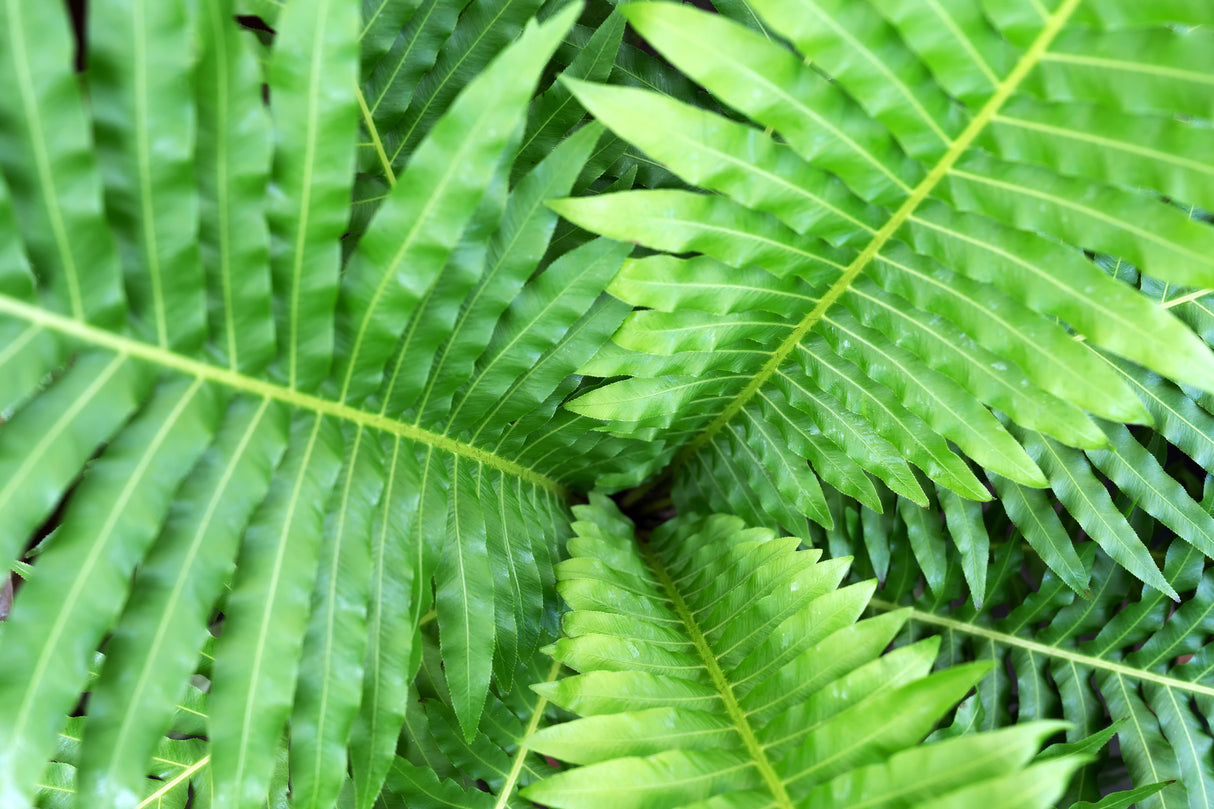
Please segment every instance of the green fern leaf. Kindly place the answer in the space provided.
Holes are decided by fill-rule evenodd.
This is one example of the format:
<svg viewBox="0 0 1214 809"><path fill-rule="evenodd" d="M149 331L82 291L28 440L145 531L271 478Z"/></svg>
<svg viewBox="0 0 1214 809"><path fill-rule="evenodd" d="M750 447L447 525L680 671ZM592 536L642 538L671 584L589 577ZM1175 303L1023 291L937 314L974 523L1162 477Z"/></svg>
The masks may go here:
<svg viewBox="0 0 1214 809"><path fill-rule="evenodd" d="M467 739L449 702L441 670L428 664L437 660L438 642L428 633L422 639L426 661L410 698L410 707L400 745L400 755L395 758L381 798L388 806L404 805L520 807L527 805L518 795L519 788L533 783L552 768L521 742L541 724L552 721L554 710L548 701L526 687L502 692L500 680L495 682L486 702L480 729L472 739ZM533 654L521 662L510 679L519 682L554 681L560 668L542 655Z"/></svg>
<svg viewBox="0 0 1214 809"><path fill-rule="evenodd" d="M1031 585L1019 577L1022 555L1015 543L999 547L987 581L988 605L1006 604L1014 607L1002 617L988 606L976 611L971 605L949 606L960 584L957 566L951 565L950 581L940 598L915 597L892 578L872 603L878 612L913 607L905 639L918 640L924 631L940 631L945 640L941 658L952 665L969 659L990 660L997 666L977 688L983 708L978 727L987 730L1032 719L1064 719L1073 724L1067 739L1074 742L1103 728L1106 713L1119 723L1116 729L1121 753L1137 791L1137 805L1146 808L1207 805L1212 776L1207 753L1212 743L1207 723L1210 695L1207 640L1211 580L1200 552L1182 541L1171 542L1163 572L1170 586L1187 598L1177 610L1160 591L1143 585L1131 592L1126 572L1092 542L1082 546L1082 564L1091 571L1092 591L1081 599L1051 570ZM1080 771L1071 789L1072 800L1096 802L1116 759L1102 753L1096 762Z"/></svg>
<svg viewBox="0 0 1214 809"><path fill-rule="evenodd" d="M566 486L629 468L620 443L557 409L579 382L573 374L615 331L628 307L601 294L627 249L603 240L544 263L555 219L542 200L571 192L602 130L586 127L507 187L522 122L544 66L578 11L570 7L544 24L495 28L477 74L429 80L432 116L420 120L398 183L340 264L353 172L359 30L356 3L299 2L265 18L276 27L268 50L269 116L264 110L251 36L236 24L229 3L208 3L194 16L171 4L141 17L135 7L114 7L97 17L96 103L86 111L75 83L65 11L5 4L0 70L17 91L0 102L0 224L0 332L14 341L0 352L5 377L0 452L3 554L33 562L4 627L0 688L5 746L0 755L0 803L28 806L44 763L53 758L54 735L86 687L93 691L76 778L82 802L131 807L144 800L148 765L212 625L219 627L207 711L206 802L251 807L287 790L299 806L372 805L387 774L405 716L406 689L422 659L417 636L434 594L461 731L473 738L493 673L508 687L516 660L536 648L554 595L551 562L567 529ZM88 665L104 638L108 654L94 686L86 685ZM201 42L200 66L180 40ZM404 6L372 12L403 20ZM39 527L52 516L56 530L44 540Z"/></svg>
<svg viewBox="0 0 1214 809"><path fill-rule="evenodd" d="M1153 468L1138 475L1110 454L1141 458L1125 434L1106 430L1089 415L1124 424L1148 424L1165 409L1148 402L1118 365L1130 360L1174 382L1212 388L1214 355L1178 313L1214 281L1209 224L1160 199L1206 204L1194 178L1208 171L1207 129L1160 111L1208 109L1209 93L1192 82L1210 68L1205 12L1180 4L1137 15L1122 3L989 10L974 1L935 4L921 15L893 0L849 5L827 0L755 0L758 25L739 7L719 16L669 4L630 4L620 10L656 50L741 116L729 117L653 91L566 79L574 96L604 124L690 184L706 190L644 190L561 200L552 207L582 227L669 254L631 260L611 291L638 308L613 339L627 353L605 351L583 370L627 378L587 391L568 406L620 435L662 439L680 448L659 478L694 476L710 510L727 507L755 522L803 535L804 520L762 495L788 462L772 450L735 453L733 434L759 419L794 440L797 453L821 478L872 507L876 500L858 480L868 472L905 499L928 504L910 463L937 485L975 501L991 495L950 444L997 477L1008 510L1024 516L1028 496L1012 486L1052 487L1082 525L1139 578L1174 595L1149 558L1144 544L1098 495L1085 451L1131 495L1170 486ZM1045 516L1027 536L1079 590L1087 585ZM1206 542L1206 526L1189 504L1171 510L1156 495L1149 506L1191 542ZM1173 307L1157 306L1159 283L1199 289ZM1110 276L1092 255L1110 255L1149 281ZM1203 96L1201 104L1168 101L1188 92ZM732 480L723 496L710 493L721 476ZM969 577L978 583L983 562L974 557ZM800 511L825 525L821 509ZM842 452L847 472L830 468Z"/></svg>
<svg viewBox="0 0 1214 809"><path fill-rule="evenodd" d="M554 807L615 806L957 806L1000 801L1009 806L1047 806L1056 798L1078 758L1064 757L1026 767L1038 744L1060 725L1025 723L1007 733L970 735L916 747L944 712L983 675L983 667L958 666L928 675L937 645L929 640L882 657L880 652L905 618L899 614L856 623L872 592L871 583L836 589L847 568L839 561L822 562L817 551L797 551L798 541L776 539L771 531L745 528L740 518L719 516L699 522L668 523L638 546L631 526L606 499L595 495L590 506L578 506L570 559L558 565L561 595L573 610L564 619L565 636L552 647L556 660L580 673L536 689L549 700L588 716L541 730L526 742L532 749L581 765L524 789L523 796Z"/></svg>

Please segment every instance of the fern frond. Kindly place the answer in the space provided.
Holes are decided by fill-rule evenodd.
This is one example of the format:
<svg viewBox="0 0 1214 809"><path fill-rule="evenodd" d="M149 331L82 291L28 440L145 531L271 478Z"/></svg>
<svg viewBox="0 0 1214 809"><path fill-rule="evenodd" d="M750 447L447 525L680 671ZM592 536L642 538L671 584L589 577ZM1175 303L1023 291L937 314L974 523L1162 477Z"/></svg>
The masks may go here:
<svg viewBox="0 0 1214 809"><path fill-rule="evenodd" d="M1089 587L1089 573L1080 563L1071 538L1086 533L1128 570L1175 599L1176 595L1138 539L1161 527L1210 557L1214 518L1186 491L1195 484L1190 470L1180 464L1165 464L1164 439L1203 467L1210 466L1201 425L1211 422L1209 413L1173 385L1128 363L1119 363L1118 368L1160 425L1148 448L1125 427L1100 420L1099 425L1109 441L1107 448L1081 453L1041 435L1010 428L1049 473L1053 497L988 472L987 478L1000 499L1000 509L983 508L938 485L935 496L945 513L920 517L902 510L905 498L899 500L899 512L907 525L925 521L937 531L945 528L964 565L965 579L976 604L983 603L989 543L987 522L1007 520L1066 584L1082 596ZM913 544L929 586L938 593L943 581L943 557ZM681 506L701 512L711 509L709 497L685 487L679 489ZM864 539L885 542L892 527L888 522L883 528L863 531ZM769 508L761 519L770 525L774 511ZM883 577L885 568L875 563L874 571ZM874 507L866 502L862 514Z"/></svg>
<svg viewBox="0 0 1214 809"><path fill-rule="evenodd" d="M399 755L393 760L382 798L387 806L516 807L527 805L518 795L518 790L534 782L552 769L544 759L521 744L525 737L553 719L554 709L548 701L523 685L504 692L496 681L486 703L479 733L470 740L465 737L450 704L450 695L439 667L438 641L428 634L422 636L423 663L420 675L410 694L408 716L400 742ZM555 680L559 667L537 651L520 662L511 679L520 684Z"/></svg>
<svg viewBox="0 0 1214 809"><path fill-rule="evenodd" d="M359 807L372 806L390 766L403 722L408 685L420 662L417 628L434 607L460 732L474 737L494 672L508 686L516 660L534 650L554 594L550 567L567 530L570 485L628 469L611 457L622 443L557 409L579 383L575 372L617 328L628 307L602 293L627 249L601 239L545 262L556 218L542 200L571 193L601 131L582 129L507 184L532 94L579 8L561 10L544 23L495 28L476 77L451 71L430 80L390 191L342 255L355 167L359 40L358 5L347 0L298 0L266 20L276 27L268 53L269 114L263 107L257 58L228 1L209 3L195 16L181 3L112 7L96 18L97 61L84 80L96 103L85 107L74 74L67 18L62 7L1 6L0 75L12 89L0 102L0 315L3 424L0 428L0 556L32 562L0 641L0 805L27 806L102 640L108 655L90 694L79 773L80 804L131 807L141 801L147 766L203 645L218 631L206 728L214 805L249 808L288 781L297 806L330 806L348 789ZM349 785L346 748L357 752ZM403 20L406 5L379 11ZM201 65L185 45L200 40Z"/></svg>
<svg viewBox="0 0 1214 809"><path fill-rule="evenodd" d="M562 82L554 81L533 103L529 111L526 128L515 165L515 171L520 172L540 161L585 115L585 111ZM589 32L584 44L580 45L566 67L559 75L569 78L601 81L611 75L622 44L625 22L622 16L613 10L607 20ZM579 27L575 25L570 38L576 37Z"/></svg>
<svg viewBox="0 0 1214 809"><path fill-rule="evenodd" d="M1030 720L1063 719L1071 723L1067 740L1076 741L1100 730L1109 719L1116 721L1120 753L1137 788L1175 780L1162 791L1135 804L1144 808L1205 805L1212 789L1210 718L1209 617L1214 584L1202 554L1189 544L1174 540L1167 549L1164 573L1170 586L1186 598L1178 609L1156 589L1134 584L1123 568L1091 542L1080 545L1079 558L1093 585L1085 597L1080 597L1052 570L1027 583L1022 577L1023 552L1019 542L998 544L986 583L987 601L981 609L950 601L959 591L961 574L955 561L948 564L948 582L936 593L914 594L914 576L904 577L898 568L915 564L897 554L886 585L871 603L877 613L913 608L903 641L920 643L926 633L942 637L941 666L976 660L992 661L996 668L977 686L980 714L974 725L986 731ZM1104 753L1075 778L1071 799L1093 801L1117 778L1117 759Z"/></svg>
<svg viewBox="0 0 1214 809"><path fill-rule="evenodd" d="M209 772L210 746L205 738L207 715L207 695L191 683L182 693L169 699L176 702L167 733L156 741L145 762L146 766L131 783L136 792L131 804L139 807L186 806L192 794L195 806L210 806ZM84 759L100 755L100 749L83 742L89 730L90 717L74 716L59 730L52 759L38 781L34 804L41 809L71 809L83 803L79 796L89 788L80 783L80 774L90 769ZM89 677L95 682L96 670L104 658L99 654Z"/></svg>
<svg viewBox="0 0 1214 809"><path fill-rule="evenodd" d="M554 807L961 805L1049 806L1080 759L1067 756L1028 766L1041 740L1059 730L1059 724L1027 722L997 734L964 735L936 744L917 745L939 719L985 672L962 664L928 676L937 649L934 639L883 656L881 652L906 619L902 612L856 623L874 589L870 582L837 589L847 569L844 560L819 561L819 551L797 551L798 541L746 527L738 517L718 516L703 521L667 523L639 546L632 526L607 499L593 494L591 506L579 506L569 558L558 566L560 594L573 610L562 619L565 636L552 647L556 660L580 673L536 689L556 704L586 717L539 731L526 742L532 749L580 765L524 789L524 797Z"/></svg>
<svg viewBox="0 0 1214 809"><path fill-rule="evenodd" d="M786 479L787 453L773 445L778 434L816 475L871 508L881 505L865 478L871 473L898 495L926 506L929 491L916 478L912 465L935 484L972 500L990 500L990 488L969 469L968 458L996 477L1009 511L1024 511L1020 487L1052 487L1080 522L1127 570L1174 596L1140 540L1110 512L1088 459L1131 493L1151 488L1118 453L1136 453L1116 424L1150 424L1152 411L1117 363L1208 391L1214 385L1214 354L1177 314L1214 284L1209 223L1188 216L1172 200L1207 207L1212 142L1204 124L1171 116L1178 109L1204 120L1211 100L1209 86L1196 79L1211 70L1207 12L1192 5L1153 5L1148 13L1129 4L1065 1L995 9L968 0L935 5L920 13L907 3L755 0L759 29L673 4L633 4L620 9L638 31L667 59L741 115L739 120L646 90L567 81L574 94L599 120L685 181L713 193L661 189L597 195L553 203L577 225L669 254L629 260L611 292L643 311L633 313L614 338L627 352L603 351L585 370L628 377L589 391L568 405L576 412L607 422L608 430L637 437L659 437L681 447L663 475L692 479L675 485L703 491L713 509L733 508L750 520L804 535L799 513L831 526L813 487L800 484L794 512L764 503L764 480ZM1208 541L1187 504L1168 514L1188 541ZM1127 283L1089 255L1126 261L1150 282ZM1149 283L1194 289L1195 299L1166 307ZM1057 546L1049 561L1064 570L1074 562Z"/></svg>

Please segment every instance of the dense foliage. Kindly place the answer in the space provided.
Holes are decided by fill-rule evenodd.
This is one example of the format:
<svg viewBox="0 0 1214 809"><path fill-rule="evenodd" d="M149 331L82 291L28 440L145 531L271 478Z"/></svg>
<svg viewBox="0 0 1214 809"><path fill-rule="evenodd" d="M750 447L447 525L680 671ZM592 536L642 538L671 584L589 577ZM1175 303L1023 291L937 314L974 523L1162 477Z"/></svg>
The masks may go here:
<svg viewBox="0 0 1214 809"><path fill-rule="evenodd" d="M9 574L0 591L0 807L730 807L1214 807L1214 352L1214 6L1203 0L723 0L710 4L479 0L106 0L72 4L0 0L0 550Z"/></svg>

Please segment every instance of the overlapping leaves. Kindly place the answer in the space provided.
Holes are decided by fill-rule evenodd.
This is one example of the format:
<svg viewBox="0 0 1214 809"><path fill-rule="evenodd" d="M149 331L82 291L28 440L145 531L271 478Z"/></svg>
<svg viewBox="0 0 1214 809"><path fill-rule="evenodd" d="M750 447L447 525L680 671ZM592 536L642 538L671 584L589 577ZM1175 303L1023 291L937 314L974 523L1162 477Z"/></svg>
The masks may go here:
<svg viewBox="0 0 1214 809"><path fill-rule="evenodd" d="M446 807L466 809L496 809L530 805L518 796L519 790L533 783L552 769L542 756L526 748L522 742L537 728L555 719L556 709L545 699L527 686L556 678L559 667L539 651L520 663L514 678L515 687L505 692L499 683L491 690L477 736L466 739L450 706L450 696L445 687L437 644L424 635L422 669L411 695L398 755L394 760L385 785L383 803L390 807Z"/></svg>
<svg viewBox="0 0 1214 809"><path fill-rule="evenodd" d="M1069 791L1073 800L1094 800L1128 775L1135 785L1168 784L1159 794L1141 797L1136 805L1145 809L1209 806L1214 789L1210 758L1211 684L1210 638L1214 580L1201 552L1176 539L1165 548L1164 575L1185 600L1178 609L1158 591L1138 584L1092 542L1081 545L1080 562L1091 574L1093 586L1087 597L1077 596L1052 570L1025 578L1025 545L1019 541L997 544L988 579L988 604L980 609L954 601L962 587L959 565L950 561L940 596L914 590L916 565L905 550L896 548L888 579L871 604L877 612L914 608L902 642L916 641L927 634L943 638L940 665L949 666L976 659L995 663L966 710L968 724L975 729L989 730L1027 721L1061 718L1071 723L1068 741L1115 728L1121 757L1103 755L1074 778Z"/></svg>
<svg viewBox="0 0 1214 809"><path fill-rule="evenodd" d="M691 80L666 71L652 55L623 43L623 17L534 0L136 0L90 4L86 70L77 76L66 16L58 4L0 0L0 552L27 577L0 629L0 801L4 806L850 805L862 781L880 805L1042 805L1101 726L1097 695L1120 724L1121 743L1141 798L1179 777L1152 801L1197 805L1209 782L1203 554L1214 539L1207 510L1123 424L1147 424L1211 472L1208 7L1190 2L722 2L720 19L654 3L627 15ZM553 628L553 571L569 521L564 495L599 485L624 489L675 456L677 504L687 513L729 510L843 554L887 582L878 611L912 603L917 626L945 630L949 662L997 659L1017 671L1014 692L997 669L950 727L914 745L980 674L964 664L929 676L935 640L879 656L907 613L856 622L872 585L837 590L842 564L727 518L687 521L637 549L631 527L601 499L582 510L573 558L559 568L574 607L557 659L585 672L539 690L534 659ZM982 508L992 487L1023 538L1056 572L1032 595L1016 589L1017 546L998 546L992 565ZM1127 497L1181 540L1161 570L1129 527ZM548 765L519 743L556 714L547 699L589 717L542 731L535 747L586 766L540 782ZM1058 724L965 735L1012 719L1065 718L1078 746L1027 764ZM608 192L557 207L620 243L557 221L545 199ZM1155 588L1117 612L1126 569ZM580 389L578 373L628 378L560 406ZM961 604L963 578L975 604L1025 602L1004 619ZM621 137L581 126L585 103ZM1038 487L1048 483L1070 514L1059 519ZM268 25L255 36L233 19L254 12ZM1071 546L1076 525L1109 553ZM674 254L626 258L631 241ZM823 738L856 758L821 760ZM1174 615L1161 594L1195 593ZM875 786L904 776L923 793Z"/></svg>
<svg viewBox="0 0 1214 809"><path fill-rule="evenodd" d="M211 805L210 747L205 738L207 726L207 699L205 690L213 661L208 650L203 650L197 673L173 707L172 717L164 737L158 740L147 766L148 777L140 785L139 808L186 807L192 798L196 805ZM78 806L79 774L87 758L97 758L99 751L83 744L88 732L88 716L73 716L58 734L54 759L38 781L36 805L50 809L73 809ZM287 793L288 755L284 744L277 749L275 769L268 791L268 802L281 801ZM90 685L94 684L104 659L99 654L90 670Z"/></svg>
<svg viewBox="0 0 1214 809"><path fill-rule="evenodd" d="M724 18L671 4L632 4L622 12L657 50L743 118L737 121L652 92L569 81L575 95L602 121L688 182L714 193L648 190L561 201L556 209L585 227L671 254L629 259L611 291L639 308L585 372L617 380L572 402L574 411L603 419L619 434L661 438L671 446L669 470L712 505L808 537L804 517L831 526L829 496L818 480L878 511L884 502L871 477L906 500L927 506L933 485L974 501L998 496L1016 514L1048 484L1106 552L1139 579L1175 596L1141 540L1116 518L1087 461L1128 491L1157 489L1153 505L1185 540L1208 552L1211 526L1154 466L1121 425L1160 423L1183 450L1201 442L1174 417L1191 409L1168 380L1209 391L1214 383L1214 358L1201 338L1206 332L1100 268L1092 255L1112 256L1137 268L1147 285L1169 285L1168 298L1195 302L1214 281L1214 230L1186 207L1210 205L1211 108L1209 7L1191 3L981 3L971 0L930 3L756 0L763 26L792 47ZM1029 538L1072 587L1084 589L1073 550L1039 534Z"/></svg>
<svg viewBox="0 0 1214 809"><path fill-rule="evenodd" d="M600 238L546 257L556 218L541 202L571 192L602 131L587 127L514 173L519 138L541 74L577 14L569 7L543 24L503 29L476 73L453 85L431 78L430 105L406 138L382 203L349 234L356 155L360 62L374 61L374 47L360 48L359 4L345 0L294 0L275 15L263 75L253 39L225 0L101 3L90 15L84 98L74 72L70 26L63 6L12 1L1 5L0 192L0 553L12 564L41 541L0 639L0 805L29 806L47 759L76 766L80 805L133 806L175 773L150 765L207 642L217 633L207 711L206 791L193 799L226 807L259 806L288 763L294 805L331 806L351 772L357 806L372 806L394 755L412 675L421 661L416 629L433 605L441 637L445 675L460 733L473 737L493 676L508 685L516 664L538 645L545 601L552 600L551 565L567 526L566 490L629 464L619 443L557 408L578 382L571 375L615 330L628 307L601 294L629 248ZM56 754L56 737L88 687L79 759ZM382 9L404 21L421 11L401 2ZM89 667L104 640L105 659L90 686Z"/></svg>

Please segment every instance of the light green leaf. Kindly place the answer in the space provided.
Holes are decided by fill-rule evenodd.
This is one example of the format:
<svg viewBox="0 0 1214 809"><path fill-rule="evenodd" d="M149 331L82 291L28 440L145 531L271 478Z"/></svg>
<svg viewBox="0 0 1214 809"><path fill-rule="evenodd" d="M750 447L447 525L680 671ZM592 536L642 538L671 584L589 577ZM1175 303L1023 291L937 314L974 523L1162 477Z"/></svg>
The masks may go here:
<svg viewBox="0 0 1214 809"><path fill-rule="evenodd" d="M319 569L311 599L311 612L301 652L300 669L290 724L290 760L293 802L300 807L325 807L332 806L346 777L347 761L346 748L361 696L367 632L366 616L371 566L370 545L374 515L384 487L384 459L375 435L358 428L344 438L347 449L344 467L332 491L319 559Z"/></svg>
<svg viewBox="0 0 1214 809"><path fill-rule="evenodd" d="M452 696L452 704L466 739L474 736L483 710L491 676L495 633L494 580L487 547L485 520L478 507L478 490L476 472L471 463L456 459L451 474L452 487L447 532L437 573L440 584L435 595L446 682Z"/></svg>
<svg viewBox="0 0 1214 809"><path fill-rule="evenodd" d="M171 518L137 573L124 616L106 646L106 661L89 701L91 721L86 728L79 788L84 801L97 805L130 805L153 747L169 723L169 711L197 661L197 648L210 637L206 627L237 554L239 534L226 529L230 525L244 526L268 488L274 467L282 455L286 441L286 421L281 406L242 397L234 400L216 438L178 494L180 502L190 504Z"/></svg>
<svg viewBox="0 0 1214 809"><path fill-rule="evenodd" d="M349 90L357 77L357 50L358 8L352 0L303 0L288 4L279 17L269 64L269 92L274 102L271 108L275 143L272 184L276 191L270 198L271 265L280 372L289 388L312 388L329 373L334 344L332 321L338 286L339 240L345 229L354 163L356 104Z"/></svg>
<svg viewBox="0 0 1214 809"><path fill-rule="evenodd" d="M247 809L259 805L270 785L274 749L290 713L293 688L283 689L282 682L294 684L298 676L310 602L323 535L324 508L339 472L343 454L340 432L332 420L299 414L293 421L288 448L267 495L247 530L237 565L238 574L226 606L224 631L216 649L210 730L216 803Z"/></svg>
<svg viewBox="0 0 1214 809"><path fill-rule="evenodd" d="M53 541L38 561L38 573L29 581L5 626L5 665L0 675L0 729L11 742L0 760L0 801L17 805L26 804L64 716L70 712L84 683L95 648L122 606L134 567L155 538L178 484L202 452L214 431L219 408L215 392L199 380L177 379L159 384L147 408L92 467Z"/></svg>
<svg viewBox="0 0 1214 809"><path fill-rule="evenodd" d="M202 266L199 259L198 198L191 187L195 174L193 154L195 136L194 77L191 65L180 58L180 53L191 47L194 36L185 0L137 0L129 4L101 6L88 15L89 91L99 165L105 188L106 214L117 240L133 314L147 325L149 342L193 353L202 342L206 314Z"/></svg>
<svg viewBox="0 0 1214 809"><path fill-rule="evenodd" d="M565 770L523 790L525 798L555 807L799 806L825 791L849 798L846 804L909 805L901 795L905 779L886 776L884 770L907 758L918 763L922 797L991 789L984 782L1021 773L1039 744L1058 725L1026 725L1003 738L975 734L918 750L914 747L944 711L982 677L987 666L959 666L929 676L936 644L920 644L883 657L879 654L906 616L889 616L855 624L871 588L835 589L846 568L838 562L817 562L817 552L797 552L797 540L777 540L769 530L744 530L740 519L721 515L703 520L666 523L643 545L636 544L611 502L594 494L591 505L576 507L578 539L569 546L573 557L559 566L563 595L573 611L566 618L566 636L552 648L557 660L580 673L539 690L564 706L584 706L591 716L542 729L526 742L534 750L586 766ZM1059 792L1078 759L1064 756L1046 789ZM600 696L620 685L628 699ZM738 648L753 642L751 656ZM621 559L608 567L599 558ZM785 680L800 681L790 692ZM653 606L638 610L641 599Z"/></svg>
<svg viewBox="0 0 1214 809"><path fill-rule="evenodd" d="M274 357L275 341L271 302L271 283L268 265L269 235L265 215L268 180L272 161L269 120L260 99L258 67L246 35L232 24L231 0L200 3L197 22L200 53L196 81L198 141L196 156L199 191L199 248L208 283L208 324L212 334L220 335L220 354L234 370L262 369Z"/></svg>

